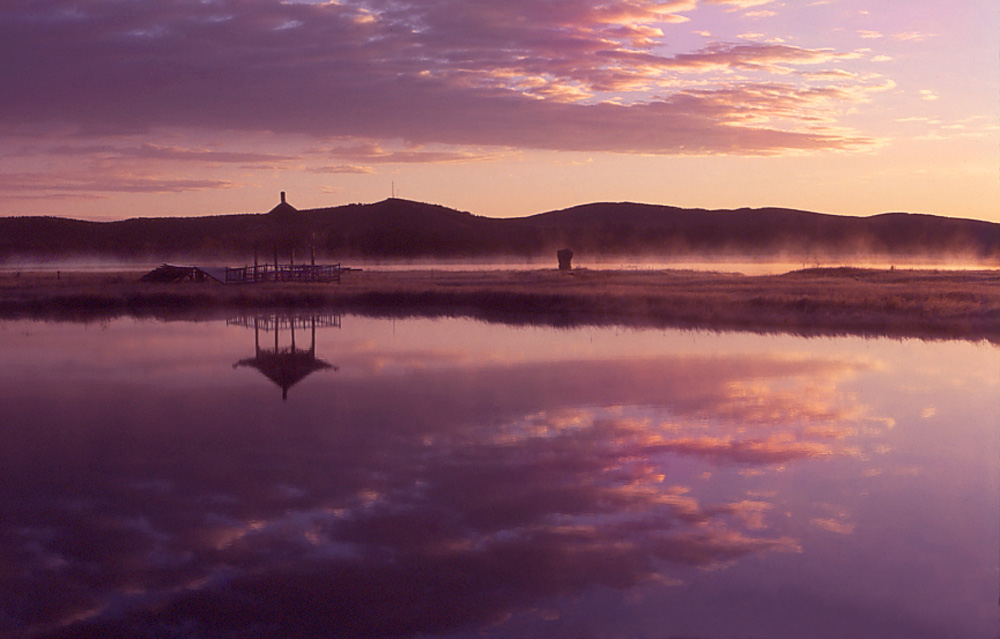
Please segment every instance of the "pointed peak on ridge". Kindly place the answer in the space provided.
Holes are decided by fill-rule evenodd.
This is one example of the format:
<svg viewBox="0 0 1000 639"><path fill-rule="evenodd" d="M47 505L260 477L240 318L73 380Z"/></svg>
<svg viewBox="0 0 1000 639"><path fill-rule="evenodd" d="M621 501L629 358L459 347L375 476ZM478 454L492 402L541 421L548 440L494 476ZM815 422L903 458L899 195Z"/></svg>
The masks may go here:
<svg viewBox="0 0 1000 639"><path fill-rule="evenodd" d="M288 215L299 212L296 208L287 203L286 198L286 194L283 190L280 194L280 203L268 212L268 215Z"/></svg>

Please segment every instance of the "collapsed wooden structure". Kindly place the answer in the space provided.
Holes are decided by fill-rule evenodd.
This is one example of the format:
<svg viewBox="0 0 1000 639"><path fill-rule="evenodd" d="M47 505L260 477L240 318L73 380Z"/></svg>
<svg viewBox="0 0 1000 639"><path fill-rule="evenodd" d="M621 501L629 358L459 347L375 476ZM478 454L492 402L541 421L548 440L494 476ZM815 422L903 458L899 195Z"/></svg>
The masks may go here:
<svg viewBox="0 0 1000 639"><path fill-rule="evenodd" d="M145 275L139 280L144 282L171 283L188 281L197 282L205 282L212 280L222 283L226 282L225 268L211 267L187 266L170 265L166 263Z"/></svg>

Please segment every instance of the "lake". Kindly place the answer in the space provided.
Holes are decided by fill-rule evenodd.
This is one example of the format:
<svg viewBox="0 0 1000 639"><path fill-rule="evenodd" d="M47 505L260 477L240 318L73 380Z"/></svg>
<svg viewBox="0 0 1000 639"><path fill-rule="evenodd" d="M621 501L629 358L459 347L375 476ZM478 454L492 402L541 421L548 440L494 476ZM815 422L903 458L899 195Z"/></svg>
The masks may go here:
<svg viewBox="0 0 1000 639"><path fill-rule="evenodd" d="M0 635L16 637L204 637L851 638L998 637L1000 626L1000 349L987 343L791 336L596 327L511 326L456 319L385 319L351 315L279 316L264 314L169 322L125 318L92 323L0 320Z"/></svg>

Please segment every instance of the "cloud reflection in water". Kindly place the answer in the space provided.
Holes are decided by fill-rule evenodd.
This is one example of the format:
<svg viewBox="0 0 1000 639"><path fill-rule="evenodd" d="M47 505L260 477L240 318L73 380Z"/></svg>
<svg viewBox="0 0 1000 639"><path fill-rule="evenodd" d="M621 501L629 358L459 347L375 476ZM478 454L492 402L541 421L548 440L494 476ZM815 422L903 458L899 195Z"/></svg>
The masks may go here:
<svg viewBox="0 0 1000 639"><path fill-rule="evenodd" d="M844 358L790 358L782 355L656 356L634 359L498 362L479 367L467 358L423 370L390 365L395 354L370 347L339 357L342 375L323 378L278 409L258 388L216 384L210 376L171 376L157 384L81 379L56 401L36 384L20 383L9 373L1 423L5 441L0 511L0 589L12 595L1 608L0 629L41 637L224 636L289 637L403 637L483 628L596 588L627 589L643 584L691 584L692 570L723 568L754 554L801 551L801 541L774 527L775 495L710 489L703 479L715 472L777 472L788 464L860 454L868 437L890 424L837 387L868 364ZM817 524L848 534L846 524L832 518Z"/></svg>

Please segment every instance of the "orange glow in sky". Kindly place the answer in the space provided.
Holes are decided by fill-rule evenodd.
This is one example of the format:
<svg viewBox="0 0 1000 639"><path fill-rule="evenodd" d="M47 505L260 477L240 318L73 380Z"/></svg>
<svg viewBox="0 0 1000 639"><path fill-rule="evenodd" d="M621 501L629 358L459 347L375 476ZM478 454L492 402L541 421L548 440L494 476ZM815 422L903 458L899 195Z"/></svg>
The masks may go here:
<svg viewBox="0 0 1000 639"><path fill-rule="evenodd" d="M1000 8L994 0L801 0L404 0L260 1L104 0L92 2L8 0L0 11L0 72L8 89L0 99L0 215L48 215L105 220L139 216L205 215L269 210L283 189L299 209L403 197L495 217L521 216L596 201L631 201L704 208L777 206L851 215L904 211L1000 221Z"/></svg>

